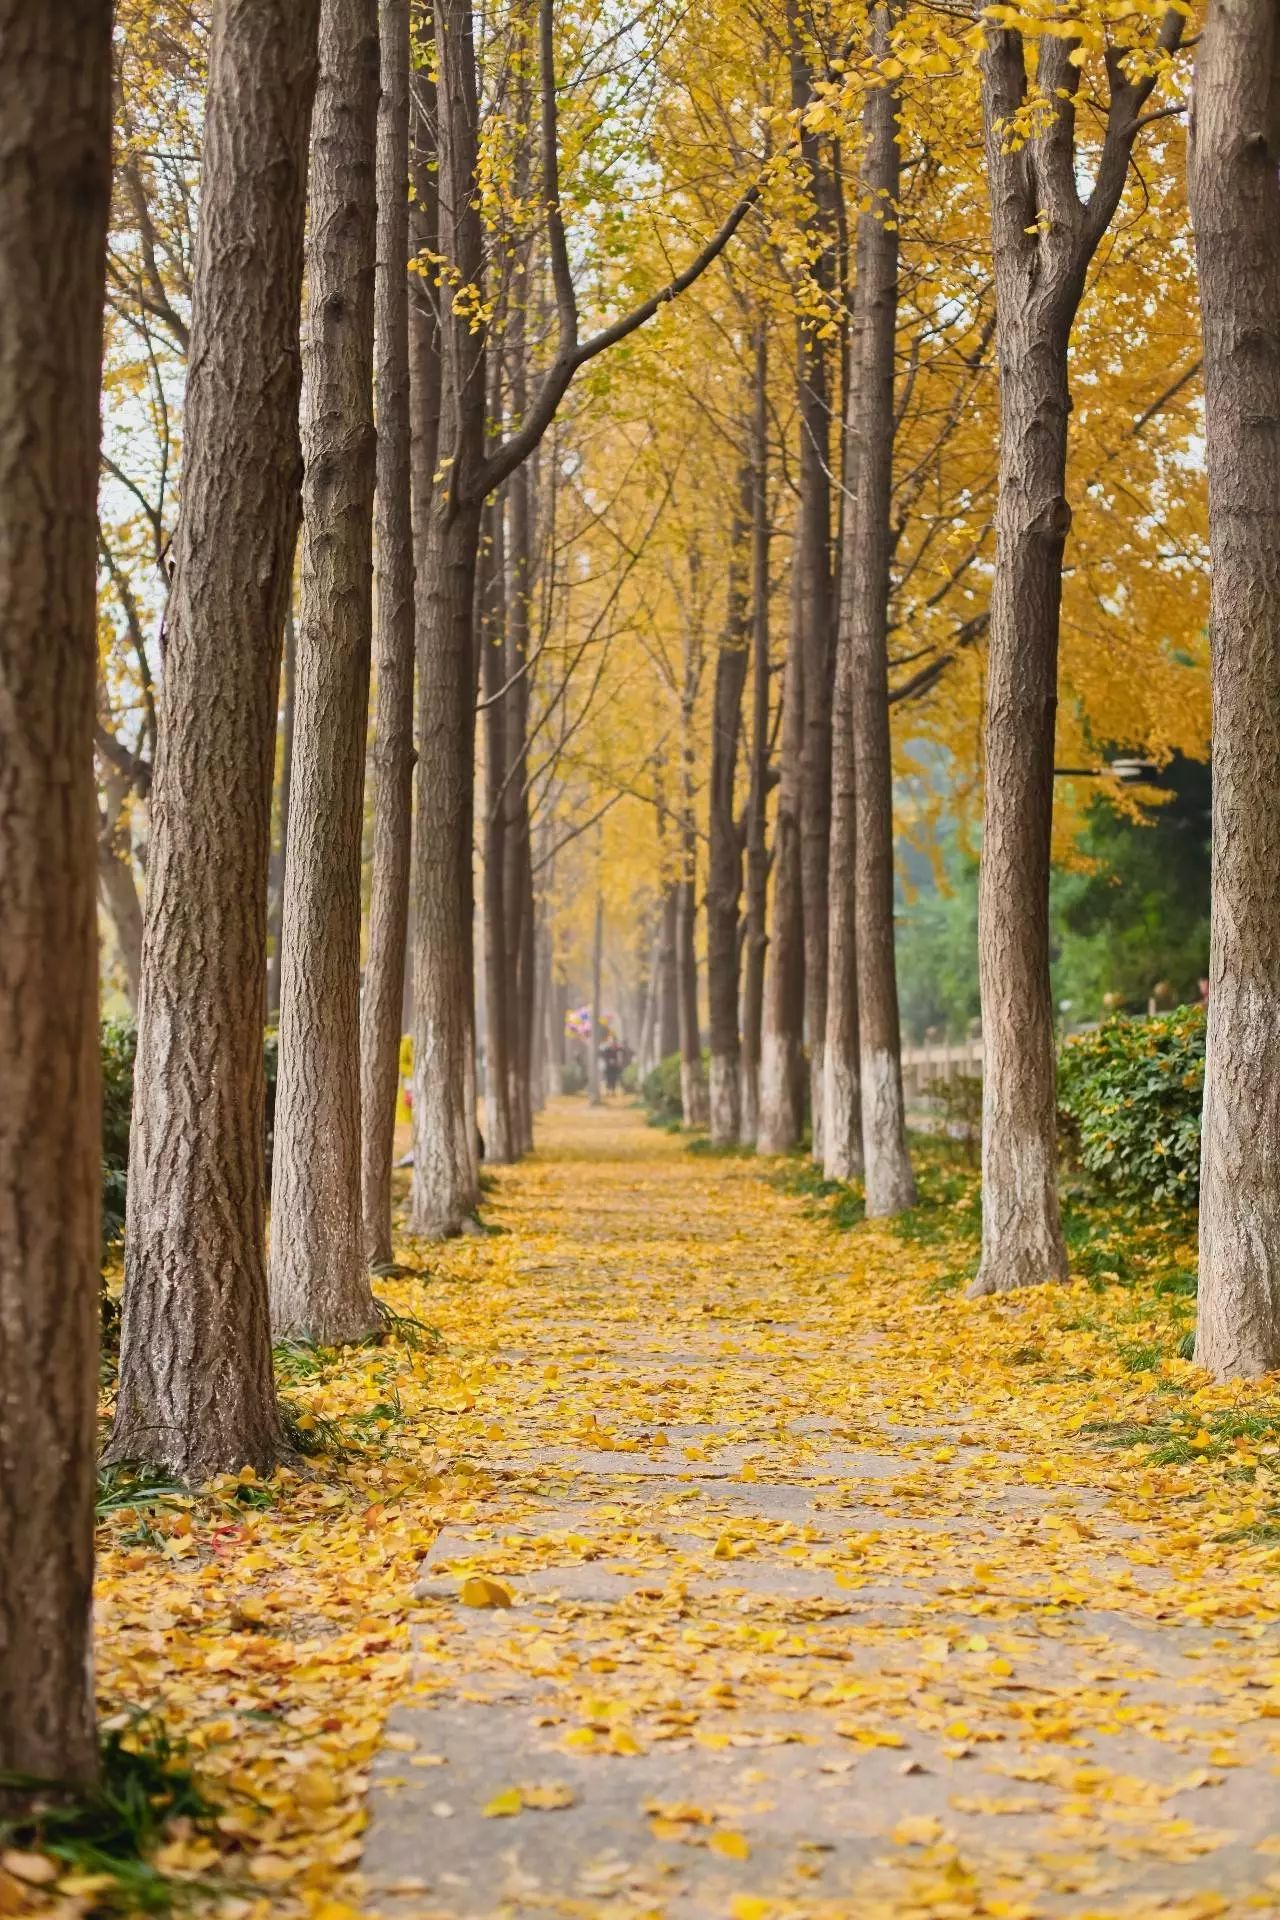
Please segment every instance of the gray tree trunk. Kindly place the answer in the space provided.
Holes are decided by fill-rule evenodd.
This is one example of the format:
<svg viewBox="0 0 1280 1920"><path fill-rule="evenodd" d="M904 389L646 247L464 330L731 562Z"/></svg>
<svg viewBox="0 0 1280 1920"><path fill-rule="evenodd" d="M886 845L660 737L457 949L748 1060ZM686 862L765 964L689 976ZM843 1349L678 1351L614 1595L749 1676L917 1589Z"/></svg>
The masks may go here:
<svg viewBox="0 0 1280 1920"><path fill-rule="evenodd" d="M96 514L105 250L111 159L111 7L108 0L74 0L57 10L38 0L0 0L0 872L4 873L0 923L0 1771L83 1784L97 1772L91 1642L100 1233L100 1096L95 889Z"/></svg>
<svg viewBox="0 0 1280 1920"><path fill-rule="evenodd" d="M273 1166L270 1292L274 1331L331 1345L363 1338L379 1324L366 1269L361 1187L359 1004L363 788L372 629L372 520L376 462L372 394L377 207L375 153L379 86L378 0L321 0L319 80L312 134L308 309L303 336L303 523L295 733L286 871L278 1082Z"/></svg>
<svg viewBox="0 0 1280 1920"><path fill-rule="evenodd" d="M845 345L841 452L843 485L839 574L839 597L832 719L832 805L828 876L828 986L823 1079L823 1169L825 1177L846 1182L861 1179L864 1170L857 950L857 772L855 750L851 609L852 565L856 544L855 496L861 431L858 391L864 282L860 258L846 299L852 312Z"/></svg>
<svg viewBox="0 0 1280 1920"><path fill-rule="evenodd" d="M704 1127L708 1120L708 1092L701 1051L696 946L697 888L697 842L695 813L693 715L701 673L702 649L690 623L686 621L683 683L681 705L681 790L678 820L680 867L676 890L676 972L682 1117L685 1127ZM696 551L691 558L691 581L696 579L700 563Z"/></svg>
<svg viewBox="0 0 1280 1920"><path fill-rule="evenodd" d="M270 949L268 965L267 1012L269 1021L279 1019L284 891L295 713L297 637L291 591L285 617L280 727L279 831L272 850L268 893L269 909L268 937Z"/></svg>
<svg viewBox="0 0 1280 1920"><path fill-rule="evenodd" d="M899 149L897 142L898 95L891 86L872 87L864 109L864 140L858 233L859 368L850 384L857 415L853 509L846 532L851 709L855 779L856 962L866 1209L869 1217L891 1216L915 1204L915 1184L907 1151L895 961L893 800L887 652L892 536L895 347L897 322ZM890 0L881 0L872 13L872 46L878 60L888 58L893 10Z"/></svg>
<svg viewBox="0 0 1280 1920"><path fill-rule="evenodd" d="M593 937L592 966L591 1028L588 1055L588 1079L589 1101L593 1107L601 1105L601 1074L600 1051L601 1046L603 927L603 896L597 884Z"/></svg>
<svg viewBox="0 0 1280 1920"><path fill-rule="evenodd" d="M371 1268L390 1263L392 1255L391 1185L406 963L412 806L414 667L414 563L411 494L408 256L409 87L410 41L408 0L379 0L381 79L376 151L377 238L374 387L377 429L375 509L376 619L373 647L375 698L372 752L372 873L360 1015L362 1203L365 1254Z"/></svg>
<svg viewBox="0 0 1280 1920"><path fill-rule="evenodd" d="M509 687L506 704L508 777L505 798L506 815L504 893L507 989L514 1015L509 1050L510 1098L516 1145L521 1153L533 1148L532 1052L535 1014L535 908L528 778L530 599L532 591L531 476L526 466L514 472L508 485L507 605L505 670ZM512 408L517 418L523 414L527 396L523 362L524 320L515 326Z"/></svg>
<svg viewBox="0 0 1280 1920"><path fill-rule="evenodd" d="M1200 1205L1200 1270L1195 1360L1220 1379L1259 1376L1280 1366L1280 1012L1280 843L1274 802L1280 782L1280 163L1280 17L1264 0L1213 0L1197 57L1190 132L1189 179L1203 314L1210 521L1213 712L1213 828L1212 931Z"/></svg>
<svg viewBox="0 0 1280 1920"><path fill-rule="evenodd" d="M473 603L480 509L450 510L441 502L431 516L425 591L419 593L419 747L415 833L414 1058L413 1090L414 1160L411 1212L414 1231L431 1239L458 1233L477 1207L479 1194L474 1130L468 1115L467 1084L472 1072L471 886L472 754L474 735Z"/></svg>
<svg viewBox="0 0 1280 1920"><path fill-rule="evenodd" d="M796 332L796 367L799 432L797 524L793 565L798 576L793 606L803 658L803 742L801 747L799 820L803 930L803 1027L808 1043L808 1088L814 1158L822 1160L824 1087L823 1064L828 974L828 870L831 810L834 633L831 552L830 428L832 405L830 352L817 324L801 319ZM822 242L810 272L821 296L830 296L834 274L831 185L818 134L806 129L800 138L813 206L813 225ZM802 108L812 96L806 55L801 49L797 16L792 22L791 82L793 106Z"/></svg>
<svg viewBox="0 0 1280 1920"><path fill-rule="evenodd" d="M860 1039L856 933L856 780L848 571L854 548L853 516L847 515L842 554L842 600L833 705L832 810L828 886L828 988L824 1058L823 1170L826 1178L847 1181L861 1179L864 1168L862 1135ZM852 474L852 462L846 462L846 472ZM846 423L846 437L851 437L851 425ZM852 382L845 402L852 399Z"/></svg>
<svg viewBox="0 0 1280 1920"><path fill-rule="evenodd" d="M135 878L127 803L133 787L128 776L107 765L101 781L103 803L99 817L97 844L98 894L114 928L124 979L124 991L131 1011L136 1015L140 996L143 931L143 912Z"/></svg>
<svg viewBox="0 0 1280 1920"><path fill-rule="evenodd" d="M480 1199L475 1121L472 834L477 652L473 619L483 497L474 490L484 452L486 365L483 330L475 333L465 300L454 306L448 285L441 289L443 366L440 447L444 475L431 493L418 595L419 744L414 862L414 1165L410 1212L414 1232L433 1239L459 1233ZM482 236L476 190L478 119L472 12L467 0L441 0L437 10L440 251L456 270L463 288L480 284L483 268Z"/></svg>
<svg viewBox="0 0 1280 1920"><path fill-rule="evenodd" d="M749 656L750 628L743 559L753 501L753 474L748 464L740 479L739 502L730 531L725 636L717 652L713 697L712 755L709 786L708 875L706 902L710 1064L709 1117L711 1143L724 1146L740 1140L742 1116L741 1051L739 1032L739 921L744 847L734 805L742 700Z"/></svg>
<svg viewBox="0 0 1280 1920"><path fill-rule="evenodd" d="M782 1154L797 1146L802 1134L804 1090L803 1022L805 998L804 931L801 853L802 763L805 726L804 671L804 627L800 604L801 569L795 567L792 582L792 616L784 678L780 775L774 837L772 926L763 1010L759 1103L756 1143L761 1154Z"/></svg>
<svg viewBox="0 0 1280 1920"><path fill-rule="evenodd" d="M493 1164L511 1164L517 1157L512 1115L510 1056L512 1002L507 968L506 887L507 773L508 721L505 710L510 690L504 692L506 625L504 514L500 496L487 504L485 517L491 534L482 561L482 687L487 703L485 714L484 872L483 885L485 1001L485 1158Z"/></svg>
<svg viewBox="0 0 1280 1920"><path fill-rule="evenodd" d="M767 796L769 769L770 675L769 556L767 328L760 319L755 330L753 390L751 548L751 727L749 784L745 828L745 875L742 1013L742 1139L754 1144L758 1131L760 1071L767 930L766 916L769 857L767 838Z"/></svg>
<svg viewBox="0 0 1280 1920"><path fill-rule="evenodd" d="M659 965L658 1018L658 1060L666 1059L680 1050L679 986L677 960L678 928L678 882L666 881L662 892Z"/></svg>
<svg viewBox="0 0 1280 1920"><path fill-rule="evenodd" d="M985 1052L983 1086L983 1252L974 1297L1065 1277L1067 1269L1057 1192L1054 1029L1048 958L1048 901L1062 565L1071 514L1065 493L1069 411L1068 356L1071 331L1090 261L1119 203L1143 106L1155 82L1156 68L1139 80L1128 79L1123 53L1106 57L1109 97L1100 151L1090 161L1093 185L1087 201L1080 198L1074 111L1081 73L1070 36L1046 35L1038 40L1037 96L1053 105L1032 138L1006 149L1003 133L1027 100L1028 79L1021 35L989 25L981 64L985 142L992 213L1000 384L1000 455L986 700L984 829L979 902L979 967ZM1159 32L1162 49L1177 44L1183 17L1170 10Z"/></svg>
<svg viewBox="0 0 1280 1920"><path fill-rule="evenodd" d="M298 336L309 122L315 83L318 0L274 0L249 9L224 1L214 10L184 427L183 505L175 540L151 812L143 974L129 1171L120 1381L108 1459L147 1462L194 1482L248 1464L269 1472L281 1444L272 1373L264 1247L263 1042L266 965L266 899L281 641L298 520Z"/></svg>
<svg viewBox="0 0 1280 1920"><path fill-rule="evenodd" d="M685 877L680 881L677 891L677 989L681 1066L680 1075L683 1124L687 1127L705 1127L708 1122L708 1088L702 1060L698 1000L698 980L695 935L696 930L697 894L694 872L696 844L691 822L684 836Z"/></svg>

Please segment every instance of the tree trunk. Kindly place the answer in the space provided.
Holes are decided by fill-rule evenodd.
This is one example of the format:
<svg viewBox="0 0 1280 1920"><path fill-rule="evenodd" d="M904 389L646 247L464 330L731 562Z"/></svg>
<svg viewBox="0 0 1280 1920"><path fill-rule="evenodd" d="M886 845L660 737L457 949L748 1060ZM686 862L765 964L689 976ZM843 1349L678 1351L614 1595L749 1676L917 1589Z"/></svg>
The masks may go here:
<svg viewBox="0 0 1280 1920"><path fill-rule="evenodd" d="M851 511L846 518L842 555L842 600L833 707L832 809L828 888L828 989L824 1060L823 1172L828 1179L847 1181L860 1179L864 1171L857 955L856 888L857 828L852 665L848 573L856 542L856 524ZM846 460L846 485L854 470L852 460ZM846 420L846 441L853 437L852 421ZM852 406L853 384L846 393L846 407Z"/></svg>
<svg viewBox="0 0 1280 1920"><path fill-rule="evenodd" d="M264 1247L264 1035L266 902L281 640L298 519L298 334L309 124L315 80L318 0L271 0L252 9L224 4L215 9L193 296L192 344L185 398L183 506L174 544L157 756L152 788L143 974L129 1171L120 1381L108 1460L144 1461L194 1482L247 1464L268 1472L281 1439L272 1378Z"/></svg>
<svg viewBox="0 0 1280 1920"><path fill-rule="evenodd" d="M855 769L855 931L866 1208L869 1217L891 1216L915 1204L915 1186L906 1144L898 1000L895 965L893 799L887 651L890 584L898 261L897 201L899 189L898 96L884 83L870 90L864 110L863 179L858 231L859 368L851 386L857 413L854 506L846 533L853 762ZM890 53L891 0L880 0L871 17L874 57L885 61Z"/></svg>
<svg viewBox="0 0 1280 1920"><path fill-rule="evenodd" d="M432 515L425 590L419 592L419 754L415 836L414 1055L413 1089L414 1171L411 1205L413 1231L433 1239L459 1233L479 1202L474 1135L469 1126L466 1086L471 1069L472 998L470 921L471 907L472 755L474 736L473 603L480 509L444 510Z"/></svg>
<svg viewBox="0 0 1280 1920"><path fill-rule="evenodd" d="M799 500L794 563L799 582L793 605L803 657L803 744L801 749L799 822L803 927L803 1021L808 1043L808 1084L814 1158L822 1160L824 1084L823 1070L828 968L828 865L830 836L833 679L834 666L830 480L831 371L828 344L816 322L803 318L797 326L797 388L800 442L798 465ZM800 138L813 201L813 220L822 245L810 271L824 305L832 290L834 264L830 178L822 159L818 135L806 128ZM810 79L794 21L791 63L793 105L800 109L811 97Z"/></svg>
<svg viewBox="0 0 1280 1920"><path fill-rule="evenodd" d="M295 716L297 633L290 590L285 617L280 732L279 824L277 841L273 843L268 893L269 911L268 939L269 943L267 994L268 1021L278 1020L280 1001L284 891Z"/></svg>
<svg viewBox="0 0 1280 1920"><path fill-rule="evenodd" d="M513 1127L519 1152L532 1149L531 1049L534 1014L534 900L528 782L529 647L532 580L530 473L522 466L509 481L509 527L505 673L510 686L506 702L508 782L504 801L506 811L505 878L506 980L513 1016L509 1063ZM522 417L526 403L523 317L513 326L515 363L512 402L515 418Z"/></svg>
<svg viewBox="0 0 1280 1920"><path fill-rule="evenodd" d="M505 913L507 737L505 678L505 562L502 502L493 499L485 509L490 538L482 562L482 685L487 704L485 717L484 878L483 891L486 1037L485 1042L485 1125L486 1159L495 1164L510 1164L518 1158L512 1120L510 1058L511 995L507 969L507 937Z"/></svg>
<svg viewBox="0 0 1280 1920"><path fill-rule="evenodd" d="M1052 332L1029 286L1021 310L1002 311L999 327L1001 446L996 568L992 589L985 744L985 812L980 884L979 967L983 1014L983 1254L975 1295L1067 1277L1056 1181L1055 1056L1048 951L1048 900L1058 639L1063 555L1069 514L1064 491L1068 417L1067 340L1062 330Z"/></svg>
<svg viewBox="0 0 1280 1920"><path fill-rule="evenodd" d="M519 1152L531 1152L534 1145L533 1131L534 1093L533 1037L536 1030L537 962L536 953L536 902L533 877L531 826L526 794L519 809L516 826L515 867L515 892L520 905L516 957L515 1003L517 1010L516 1032L513 1053L513 1116Z"/></svg>
<svg viewBox="0 0 1280 1920"><path fill-rule="evenodd" d="M546 923L545 908L537 913L535 928L535 971L530 1086L531 1124L533 1114L545 1110L549 1089L550 1050L548 1045L549 1009L552 996L550 931Z"/></svg>
<svg viewBox="0 0 1280 1920"><path fill-rule="evenodd" d="M273 1167L270 1287L274 1331L331 1345L365 1337L379 1322L367 1275L361 1195L359 1003L363 786L372 630L372 525L376 446L372 414L374 299L377 219L375 154L379 83L378 0L321 0L320 74L313 128L302 422L304 471L297 707L285 898L279 1064Z"/></svg>
<svg viewBox="0 0 1280 1920"><path fill-rule="evenodd" d="M662 889L658 1007L658 1060L666 1059L680 1051L680 1023L677 957L678 931L678 882L666 881Z"/></svg>
<svg viewBox="0 0 1280 1920"><path fill-rule="evenodd" d="M1280 850L1274 800L1280 781L1280 186L1280 37L1275 8L1258 0L1213 0L1197 60L1192 102L1189 179L1203 314L1210 521L1213 712L1212 932L1200 1198L1200 1275L1195 1360L1220 1379L1258 1376L1280 1367L1280 1193L1275 1170L1280 1131Z"/></svg>
<svg viewBox="0 0 1280 1920"><path fill-rule="evenodd" d="M698 1006L698 983L695 934L697 906L696 880L694 876L696 844L690 818L684 837L685 878L680 881L677 891L677 994L679 1013L679 1048L681 1059L681 1095L683 1124L687 1127L705 1127L708 1121L708 1093L702 1059Z"/></svg>
<svg viewBox="0 0 1280 1920"><path fill-rule="evenodd" d="M1086 202L1080 199L1075 124L1080 50L1068 32L1039 38L1035 98L1050 105L1030 138L1008 145L1006 130L1023 110L1029 91L1023 39L1016 31L988 24L982 58L983 118L991 206L1000 380L1000 453L986 695L984 831L979 900L979 965L984 1041L983 1110L983 1251L973 1297L1066 1277L1067 1263L1060 1222L1056 1170L1055 1054L1048 953L1050 845L1062 567L1071 514L1065 494L1069 412L1068 345L1090 261L1120 202L1143 105L1161 69L1155 59L1140 79L1129 78L1124 54L1107 56L1108 99L1101 148L1088 161L1094 184ZM1185 16L1170 8L1159 31L1158 50L1176 47Z"/></svg>
<svg viewBox="0 0 1280 1920"><path fill-rule="evenodd" d="M802 570L793 568L791 624L783 690L783 723L773 861L774 886L772 932L763 1009L757 1148L763 1154L785 1153L800 1143L803 1127L804 1060L802 1039L805 985L801 848L802 762L805 728L804 671L804 627L799 605Z"/></svg>
<svg viewBox="0 0 1280 1920"><path fill-rule="evenodd" d="M377 623L374 638L375 711L374 715L372 869L366 960L360 1006L362 1201L365 1253L371 1268L391 1263L391 1187L407 939L413 766L414 632L414 564L411 494L408 257L409 78L410 44L408 0L379 0L381 80L377 138L377 262L375 284L375 395L377 423L375 526Z"/></svg>
<svg viewBox="0 0 1280 1920"><path fill-rule="evenodd" d="M0 995L0 1770L57 1782L88 1783L96 1771L91 1639L100 1236L100 1095L95 887L96 520L103 301L111 142L111 7L108 0L74 0L56 11L39 0L0 0L0 860L4 895Z"/></svg>
<svg viewBox="0 0 1280 1920"><path fill-rule="evenodd" d="M472 1215L480 1199L475 1117L472 845L477 654L474 613L483 496L475 489L484 451L486 356L483 330L474 331L471 307L448 283L441 289L443 366L439 461L444 473L431 494L418 596L419 745L414 863L414 1167L410 1214L414 1231L432 1239L457 1234ZM463 290L482 284L483 246L476 183L478 124L472 12L469 0L440 0L436 13L440 249Z"/></svg>
<svg viewBox="0 0 1280 1920"><path fill-rule="evenodd" d="M767 797L769 762L770 676L769 653L769 553L767 333L764 321L756 322L752 451L751 569L751 639L752 723L745 842L744 960L742 1019L742 1139L754 1143L758 1131L763 999L767 942L766 913L769 860L767 841Z"/></svg>
<svg viewBox="0 0 1280 1920"><path fill-rule="evenodd" d="M134 875L130 828L127 806L132 784L127 776L108 766L101 782L104 804L99 817L97 844L97 869L99 897L113 925L124 978L124 991L131 1012L136 1015L140 995L143 930L142 908Z"/></svg>
<svg viewBox="0 0 1280 1920"><path fill-rule="evenodd" d="M753 503L753 475L748 465L741 476L740 503L730 533L725 641L718 650L713 695L713 733L709 793L708 880L706 900L710 1070L710 1135L713 1145L733 1144L740 1138L742 1114L741 1057L739 1034L739 915L742 885L742 840L734 806L741 705L748 663L749 623L741 558Z"/></svg>
<svg viewBox="0 0 1280 1920"><path fill-rule="evenodd" d="M588 1059L589 1102L593 1107L601 1105L601 1074L600 1065L602 1002L603 896L597 884L592 957L592 989Z"/></svg>
<svg viewBox="0 0 1280 1920"><path fill-rule="evenodd" d="M637 1070L641 1081L658 1063L658 1009L661 945L661 917L652 939L637 1052Z"/></svg>

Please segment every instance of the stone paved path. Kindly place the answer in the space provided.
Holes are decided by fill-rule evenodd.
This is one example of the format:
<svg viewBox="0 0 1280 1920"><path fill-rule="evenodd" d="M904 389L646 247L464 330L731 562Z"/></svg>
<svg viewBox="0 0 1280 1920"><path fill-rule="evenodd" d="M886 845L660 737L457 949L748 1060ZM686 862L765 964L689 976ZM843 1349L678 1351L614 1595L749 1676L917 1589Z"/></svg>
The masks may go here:
<svg viewBox="0 0 1280 1920"><path fill-rule="evenodd" d="M445 1530L423 1570L414 1678L376 1767L365 1868L368 1910L389 1916L570 1914L773 1920L773 1916L1280 1915L1280 1575L1258 1549L1217 1549L1208 1567L1179 1488L1079 1439L1073 1407L1106 1373L1083 1333L1053 1358L1067 1295L986 1312L930 1290L930 1255L886 1232L832 1233L746 1161L696 1157L631 1114L564 1106L540 1160L503 1178L495 1212L513 1232L480 1245L467 1276L446 1281L441 1295L487 1288L465 1432L484 1437L452 1470L477 1475L466 1524ZM467 1606L479 1574L511 1594L511 1608ZM1012 1365L1031 1340L1046 1350L1039 1374Z"/></svg>

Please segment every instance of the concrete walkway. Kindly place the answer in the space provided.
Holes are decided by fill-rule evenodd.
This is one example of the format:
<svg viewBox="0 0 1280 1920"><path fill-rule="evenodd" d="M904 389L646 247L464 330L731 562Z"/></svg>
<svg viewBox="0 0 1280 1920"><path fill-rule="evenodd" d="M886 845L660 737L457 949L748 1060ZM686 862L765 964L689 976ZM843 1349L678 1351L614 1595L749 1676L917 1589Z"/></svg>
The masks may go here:
<svg viewBox="0 0 1280 1920"><path fill-rule="evenodd" d="M755 1920L784 1916L1280 1915L1280 1575L1259 1579L1257 1549L1216 1555L1212 1585L1193 1583L1197 1515L1151 1474L1071 1433L1071 1386L1047 1361L1039 1381L1008 1363L1017 1340L1049 1341L1063 1299L988 1313L930 1292L930 1256L882 1231L837 1235L767 1183L752 1161L695 1157L627 1113L564 1105L538 1162L504 1177L495 1212L512 1233L487 1243L493 1274L442 1282L442 1306L481 1315L467 1432L478 1438L452 1471L478 1475L466 1524L445 1529L422 1572L414 1687L394 1715L375 1771L364 1869L368 1912L391 1916L572 1914Z"/></svg>

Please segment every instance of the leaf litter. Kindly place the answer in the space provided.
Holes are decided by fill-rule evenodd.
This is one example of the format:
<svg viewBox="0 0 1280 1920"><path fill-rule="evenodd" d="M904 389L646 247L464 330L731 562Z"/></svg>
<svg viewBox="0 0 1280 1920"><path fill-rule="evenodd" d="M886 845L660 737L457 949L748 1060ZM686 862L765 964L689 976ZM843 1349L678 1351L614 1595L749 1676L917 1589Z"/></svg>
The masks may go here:
<svg viewBox="0 0 1280 1920"><path fill-rule="evenodd" d="M379 1797L427 1792L442 1821L520 1832L526 1819L579 1820L590 1811L578 1778L511 1753L488 1799L460 1800L447 1743L385 1732L390 1710L465 1698L526 1704L530 1737L584 1769L724 1762L713 1803L667 1801L637 1780L636 1826L668 1862L655 1887L587 1858L569 1912L681 1912L668 1858L702 1858L720 1876L710 1911L748 1920L841 1916L1280 1915L1280 1876L1267 1844L1280 1789L1280 1406L1269 1383L1212 1387L1179 1355L1181 1299L1158 1284L1188 1258L1172 1227L1140 1225L1126 1284L1091 1276L981 1304L937 1283L971 1255L972 1195L935 1204L933 1218L835 1231L819 1204L782 1191L751 1160L693 1156L628 1113L601 1123L560 1107L538 1159L498 1176L492 1205L506 1233L431 1250L432 1282L388 1276L376 1288L395 1316L429 1312L441 1340L317 1354L288 1386L293 1401L348 1444L262 1486L246 1473L201 1492L109 1507L99 1532L98 1681L109 1712L159 1712L190 1758L217 1816L167 1829L153 1863L234 1919L354 1920L391 1893L361 1878L371 1770L381 1751ZM0 1913L103 1911L100 1892L48 1881L39 1854L12 1849L0 1867ZM781 1847L770 1797L780 1754L809 1766L813 1829ZM428 1849L386 1912L449 1913ZM1221 1827L1212 1809L1244 1774L1258 1783L1261 1830ZM836 1879L845 1825L863 1832L857 1882ZM448 1582L413 1591L427 1557ZM426 1250L404 1241L397 1258L417 1269Z"/></svg>

